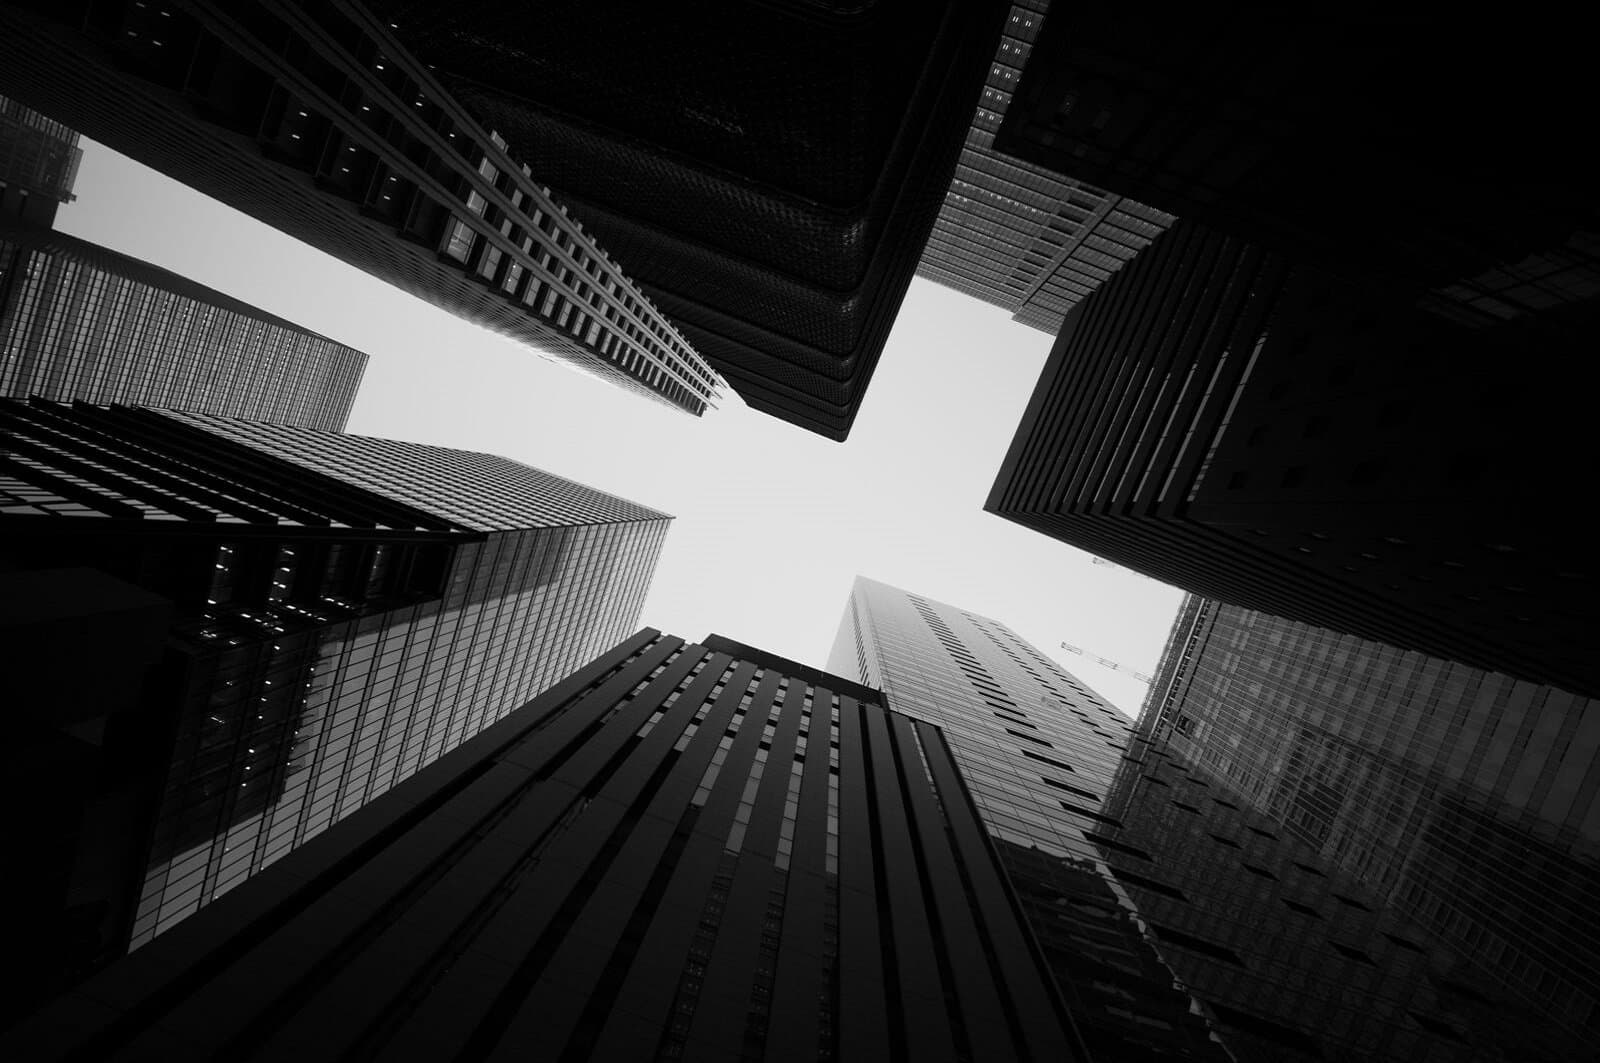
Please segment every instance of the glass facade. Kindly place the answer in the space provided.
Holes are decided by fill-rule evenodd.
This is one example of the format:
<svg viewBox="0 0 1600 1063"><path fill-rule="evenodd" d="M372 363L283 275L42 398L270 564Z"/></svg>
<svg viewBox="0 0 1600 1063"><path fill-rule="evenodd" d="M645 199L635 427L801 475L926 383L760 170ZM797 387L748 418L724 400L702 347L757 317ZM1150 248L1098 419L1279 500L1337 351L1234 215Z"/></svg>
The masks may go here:
<svg viewBox="0 0 1600 1063"><path fill-rule="evenodd" d="M1066 313L1174 221L1173 216L995 150L993 143L1049 6L1046 0L1027 0L1012 6L952 183L918 268L918 275L1011 311L1015 320L1053 334L1059 330Z"/></svg>
<svg viewBox="0 0 1600 1063"><path fill-rule="evenodd" d="M829 669L883 688L887 705L940 725L1093 1058L1114 1060L1151 1058L1507 1060L1571 1058L1572 1042L1502 991L1480 967L1307 844L1253 810L1224 780L1153 739L1002 623L859 577L829 661Z"/></svg>
<svg viewBox="0 0 1600 1063"><path fill-rule="evenodd" d="M1452 948L1479 959L1505 993L1515 994L1579 1036L1600 1038L1600 867L1595 856L1600 838L1600 710L1594 701L1556 689L1190 595L1182 608L1147 712L1166 747L1221 778L1252 808Z"/></svg>
<svg viewBox="0 0 1600 1063"><path fill-rule="evenodd" d="M183 409L330 430L343 429L366 365L366 355L157 267L51 230L0 223L0 395Z"/></svg>
<svg viewBox="0 0 1600 1063"><path fill-rule="evenodd" d="M490 455L200 414L0 401L0 556L10 566L46 571L87 566L163 596L175 607L165 651L130 711L106 710L94 727L143 738L103 743L101 781L80 791L65 781L51 805L66 831L92 835L112 807L137 820L128 830L146 842L121 865L73 866L77 881L64 905L95 956L144 943L474 735L634 630L671 517L579 484ZM61 736L40 733L45 749Z"/></svg>

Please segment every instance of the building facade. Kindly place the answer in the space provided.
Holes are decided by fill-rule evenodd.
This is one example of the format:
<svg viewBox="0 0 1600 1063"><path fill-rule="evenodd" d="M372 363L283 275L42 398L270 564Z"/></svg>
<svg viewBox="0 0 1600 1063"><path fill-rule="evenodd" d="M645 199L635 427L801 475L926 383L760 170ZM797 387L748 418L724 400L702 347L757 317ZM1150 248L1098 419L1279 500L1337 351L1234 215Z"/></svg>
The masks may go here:
<svg viewBox="0 0 1600 1063"><path fill-rule="evenodd" d="M1302 12L1266 19L1244 4L1168 13L1149 3L1061 10L1047 19L996 140L1000 151L1347 275L1401 289L1422 306L1456 320L1488 325L1525 316L1544 316L1600 295L1600 204L1587 177L1587 147L1573 132L1586 122L1584 44L1537 26L1464 22L1443 30L1423 14L1378 7ZM1447 98L1476 84L1489 60L1505 87L1479 109L1449 106ZM1505 130L1490 152L1473 143L1489 128Z"/></svg>
<svg viewBox="0 0 1600 1063"><path fill-rule="evenodd" d="M33 225L50 226L60 204L75 199L73 189L82 153L77 132L13 100L0 96L0 221L20 220Z"/></svg>
<svg viewBox="0 0 1600 1063"><path fill-rule="evenodd" d="M1591 651L1600 634L1588 597L1594 574L1582 528L1550 501L1569 491L1566 455L1586 453L1584 389L1575 378L1584 341L1525 320L1477 330L1419 311L1405 300L1184 219L1068 317L985 504L991 512L1171 584L1218 600L1587 694L1600 692L1600 666Z"/></svg>
<svg viewBox="0 0 1600 1063"><path fill-rule="evenodd" d="M1277 829L1205 768L1162 746L1002 623L873 581L858 577L828 668L880 685L889 705L940 726L1080 1032L1093 1059L1224 1058L1271 1061L1290 1059L1562 1059L1574 1042L1539 1032L1549 1025L1497 992L1479 967L1451 951L1305 844Z"/></svg>
<svg viewBox="0 0 1600 1063"><path fill-rule="evenodd" d="M52 1004L0 1042L15 1057L179 1058L314 1053L379 1059L519 1056L567 1060L1084 1059L980 830L976 813L941 729L884 708L876 691L713 635L698 646L645 628L180 928Z"/></svg>
<svg viewBox="0 0 1600 1063"><path fill-rule="evenodd" d="M170 408L336 431L344 429L368 356L158 267L52 230L6 224L0 219L0 396Z"/></svg>
<svg viewBox="0 0 1600 1063"><path fill-rule="evenodd" d="M1580 1039L1600 1040L1600 926L1594 913L1600 909L1600 711L1593 699L1192 596L1182 606L1146 710L1153 739L1227 783L1246 803L1397 910L1461 952L1480 955L1505 992L1543 1009Z"/></svg>
<svg viewBox="0 0 1600 1063"><path fill-rule="evenodd" d="M446 310L600 378L698 415L718 398L723 381L509 148L504 138L479 124L421 62L407 53L384 22L353 3L314 6L263 0L244 7L131 2L106 5L14 4L0 10L0 89L163 173Z"/></svg>
<svg viewBox="0 0 1600 1063"><path fill-rule="evenodd" d="M785 2L726 9L713 5L667 9L609 0L537 10L475 0L446 6L412 0L381 0L370 5L464 103L514 142L539 146L539 174L627 267L634 278L751 407L836 440L847 436L937 215L1008 7L1000 1L873 0L844 6Z"/></svg>
<svg viewBox="0 0 1600 1063"><path fill-rule="evenodd" d="M1054 334L1068 311L1173 222L1173 216L995 149L994 141L1045 18L1047 0L1030 0L1012 5L949 190L917 270L918 275L1011 311L1015 320Z"/></svg>
<svg viewBox="0 0 1600 1063"><path fill-rule="evenodd" d="M85 569L167 603L166 638L139 661L116 655L124 703L70 697L74 675L36 675L24 690L38 717L22 743L82 769L76 774L42 766L26 776L50 814L27 828L61 851L59 871L13 887L40 890L38 943L65 979L156 936L505 715L634 628L670 519L663 514L493 455L195 414L6 400L4 413L0 568L74 589ZM94 624L121 615L116 605L85 591L81 616L51 629L94 662L106 637ZM30 591L43 603L57 597L46 586Z"/></svg>

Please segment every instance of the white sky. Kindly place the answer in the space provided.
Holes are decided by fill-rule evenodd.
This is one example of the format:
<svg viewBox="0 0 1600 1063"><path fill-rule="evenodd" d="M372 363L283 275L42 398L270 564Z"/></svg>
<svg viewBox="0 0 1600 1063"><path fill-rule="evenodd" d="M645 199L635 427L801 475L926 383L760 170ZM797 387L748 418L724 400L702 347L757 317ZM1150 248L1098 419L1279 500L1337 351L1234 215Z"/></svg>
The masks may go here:
<svg viewBox="0 0 1600 1063"><path fill-rule="evenodd" d="M1050 348L1051 336L1012 322L1004 311L919 279L911 286L847 443L835 443L745 407L734 393L699 420L573 371L464 322L100 146L86 141L75 203L62 207L56 228L168 268L370 355L349 431L501 454L676 515L640 622L694 641L714 632L822 668L857 572L1005 622L1129 715L1137 714L1145 685L1058 647L1064 640L1143 672L1153 672L1181 593L1130 571L1091 563L1090 555L984 513L981 507Z"/></svg>

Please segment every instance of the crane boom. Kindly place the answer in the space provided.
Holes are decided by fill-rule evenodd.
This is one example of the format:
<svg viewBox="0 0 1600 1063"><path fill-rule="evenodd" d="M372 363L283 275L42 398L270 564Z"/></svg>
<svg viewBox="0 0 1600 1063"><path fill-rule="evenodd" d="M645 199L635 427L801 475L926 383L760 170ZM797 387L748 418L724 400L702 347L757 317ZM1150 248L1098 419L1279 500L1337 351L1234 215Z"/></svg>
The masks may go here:
<svg viewBox="0 0 1600 1063"><path fill-rule="evenodd" d="M1064 649L1093 661L1107 668L1125 673L1146 684L1153 682L1153 677L1145 673L1141 672L1099 655L1089 653L1080 647L1062 641L1060 646Z"/></svg>

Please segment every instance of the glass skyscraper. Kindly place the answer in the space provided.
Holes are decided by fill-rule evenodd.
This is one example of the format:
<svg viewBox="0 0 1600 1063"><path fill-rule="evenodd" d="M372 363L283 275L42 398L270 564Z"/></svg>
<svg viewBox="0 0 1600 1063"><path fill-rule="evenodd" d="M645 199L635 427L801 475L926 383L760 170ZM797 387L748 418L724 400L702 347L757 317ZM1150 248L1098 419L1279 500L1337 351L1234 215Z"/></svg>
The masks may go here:
<svg viewBox="0 0 1600 1063"><path fill-rule="evenodd" d="M0 396L31 397L178 409L338 431L344 427L367 361L367 355L156 266L52 230L0 221Z"/></svg>
<svg viewBox="0 0 1600 1063"><path fill-rule="evenodd" d="M859 577L829 660L829 670L883 689L886 705L940 726L1092 1059L1222 1059L1274 1061L1319 1059L1542 1060L1570 1059L1573 1043L1522 1003L1499 992L1478 963L1442 942L1306 844L1255 811L1226 782L1133 724L1006 626L983 616Z"/></svg>
<svg viewBox="0 0 1600 1063"><path fill-rule="evenodd" d="M139 694L127 705L50 705L46 681L33 742L89 766L97 781L77 789L65 776L42 779L42 835L83 838L82 852L62 857L73 873L37 907L74 926L84 948L63 962L86 965L147 941L470 737L633 630L670 520L669 516L493 455L196 414L7 400L0 407L0 549L5 568L58 577L85 567L167 599L173 614L165 643L120 685ZM133 839L118 860L83 858L107 834ZM71 936L52 922L40 931L46 943Z"/></svg>
<svg viewBox="0 0 1600 1063"><path fill-rule="evenodd" d="M1455 949L1477 957L1505 991L1520 997L1581 1037L1600 1039L1600 771L1600 705L1568 692L1191 595L1183 604L1147 708L1151 732L1165 747L1221 778L1252 808Z"/></svg>

